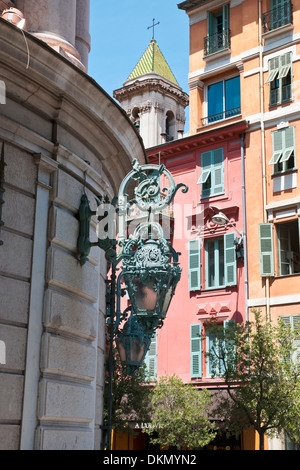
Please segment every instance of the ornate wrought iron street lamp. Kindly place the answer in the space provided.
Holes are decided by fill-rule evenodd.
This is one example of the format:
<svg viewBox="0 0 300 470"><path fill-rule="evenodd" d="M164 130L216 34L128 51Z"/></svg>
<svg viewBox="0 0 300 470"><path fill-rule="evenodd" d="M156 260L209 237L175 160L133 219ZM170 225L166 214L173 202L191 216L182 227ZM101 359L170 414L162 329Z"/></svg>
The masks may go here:
<svg viewBox="0 0 300 470"><path fill-rule="evenodd" d="M86 262L92 246L98 246L105 251L106 257L112 266L112 271L116 270L118 265L122 262L120 278L124 283L131 305L131 316L123 315L119 308L109 314L111 327L124 363L130 368L138 367L142 362L149 347L151 338L155 330L162 326L177 284L181 275L181 269L178 262L178 255L171 246L170 240L166 238L157 216L171 203L178 189L182 188L183 193L189 189L183 184L176 185L170 172L162 165L139 165L134 159L132 171L122 181L117 199L110 204L108 200L99 201L98 209L94 212L90 210L89 202L85 192L82 197L79 211L80 227L80 232L78 240L78 249L81 265ZM97 234L98 238L97 242L93 243L89 241L89 224L92 216L97 216L98 220ZM135 226L134 233L129 235L128 215L134 206L139 212L140 218L134 220ZM119 300L121 296L120 282L113 289L113 294L108 297L108 305L112 302L112 295L116 295ZM133 360L133 350L138 343L143 345L143 354L136 355ZM118 222L118 240L113 236L115 223ZM168 186L161 188L161 181L167 182Z"/></svg>
<svg viewBox="0 0 300 470"><path fill-rule="evenodd" d="M107 283L107 318L110 331L109 378L109 396L112 392L113 358L113 343L116 343L121 361L127 367L128 373L133 373L143 362L155 330L162 327L172 298L181 275L181 269L178 262L178 256L165 234L159 221L159 217L170 205L179 187L184 193L189 190L185 184L176 185L170 172L162 165L139 165L135 159L132 164L133 168L123 180L119 190L118 198L109 203L107 197L100 201L96 211L91 211L85 190L82 196L79 212L80 230L78 241L78 251L81 264L86 262L92 246L98 246L105 251L107 260L111 263L111 276ZM98 241L91 243L89 237L89 228L92 215L98 218L97 233ZM131 305L121 312L121 298L126 290ZM128 215L135 211L139 216L130 223ZM111 402L110 400L108 413L109 429L111 414ZM118 237L116 237L115 225L118 225ZM134 230L131 234L132 224L134 221ZM162 187L162 182L168 185ZM117 278L116 271L120 270Z"/></svg>

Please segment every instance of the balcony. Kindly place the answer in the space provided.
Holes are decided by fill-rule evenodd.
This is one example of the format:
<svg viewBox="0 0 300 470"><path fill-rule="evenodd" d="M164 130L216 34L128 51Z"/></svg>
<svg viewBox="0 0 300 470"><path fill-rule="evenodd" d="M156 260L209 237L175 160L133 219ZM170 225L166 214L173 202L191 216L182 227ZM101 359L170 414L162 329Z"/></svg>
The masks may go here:
<svg viewBox="0 0 300 470"><path fill-rule="evenodd" d="M236 116L241 114L241 107L237 107L237 108L232 109L221 112L214 115L212 115L205 117L201 119L202 123L202 126L207 126L205 125L211 124L220 120L228 119Z"/></svg>
<svg viewBox="0 0 300 470"><path fill-rule="evenodd" d="M284 5L273 9L267 12L262 15L262 19L263 33L267 33L275 30L284 26L292 24L293 20L293 6L291 1L287 1Z"/></svg>
<svg viewBox="0 0 300 470"><path fill-rule="evenodd" d="M230 48L230 29L225 29L221 32L219 32L208 36L204 38L204 57L208 56L215 53L225 50Z"/></svg>

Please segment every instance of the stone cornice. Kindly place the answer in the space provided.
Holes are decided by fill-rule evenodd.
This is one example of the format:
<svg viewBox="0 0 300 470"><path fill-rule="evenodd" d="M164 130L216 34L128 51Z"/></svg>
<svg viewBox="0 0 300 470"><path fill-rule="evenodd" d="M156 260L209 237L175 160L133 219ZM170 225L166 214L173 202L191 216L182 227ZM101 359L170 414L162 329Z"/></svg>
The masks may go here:
<svg viewBox="0 0 300 470"><path fill-rule="evenodd" d="M244 120L242 120L233 124L209 130L205 130L196 134L176 140L154 147L147 149L148 161L152 163L157 160L159 153L161 157L174 156L183 152L188 152L206 147L213 144L222 142L229 139L237 138L248 129L248 123Z"/></svg>
<svg viewBox="0 0 300 470"><path fill-rule="evenodd" d="M184 92L179 88L175 86L168 82L166 82L162 79L148 78L150 79L138 80L128 85L126 85L119 89L115 90L113 94L114 98L120 102L134 94L136 94L147 89L150 91L158 91L162 93L168 93L174 96L181 101L181 103L184 107L188 106L189 102L189 98L188 94Z"/></svg>

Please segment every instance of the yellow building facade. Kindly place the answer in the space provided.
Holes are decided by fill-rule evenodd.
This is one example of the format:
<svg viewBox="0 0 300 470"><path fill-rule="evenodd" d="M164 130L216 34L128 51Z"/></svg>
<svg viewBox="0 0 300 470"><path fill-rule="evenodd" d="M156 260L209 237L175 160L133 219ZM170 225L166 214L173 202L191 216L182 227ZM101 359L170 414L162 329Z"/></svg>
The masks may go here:
<svg viewBox="0 0 300 470"><path fill-rule="evenodd" d="M300 2L296 0L235 0L227 3L216 1L191 0L180 3L179 8L185 10L189 17L190 29L190 65L189 74L190 96L190 134L195 134L216 127L224 127L236 121L246 120L249 125L244 137L246 205L246 226L248 262L247 297L249 319L253 308L259 308L268 311L272 320L276 320L279 316L296 316L291 322L298 322L300 318L299 300L300 271L299 227L300 197L298 170L300 159L299 121L300 113Z"/></svg>
<svg viewBox="0 0 300 470"><path fill-rule="evenodd" d="M300 164L300 4L300 0L234 0L227 2L212 0L187 0L177 6L186 12L189 18L190 42L189 84L190 90L190 135L214 128L226 127L234 122L245 120L248 128L242 137L244 142L245 206L244 238L246 253L245 264L246 318L251 319L255 308L267 313L267 318L275 322L281 317L293 328L300 325L300 185L298 171ZM269 448L285 449L284 440L269 441ZM299 360L300 349L295 354L295 360Z"/></svg>

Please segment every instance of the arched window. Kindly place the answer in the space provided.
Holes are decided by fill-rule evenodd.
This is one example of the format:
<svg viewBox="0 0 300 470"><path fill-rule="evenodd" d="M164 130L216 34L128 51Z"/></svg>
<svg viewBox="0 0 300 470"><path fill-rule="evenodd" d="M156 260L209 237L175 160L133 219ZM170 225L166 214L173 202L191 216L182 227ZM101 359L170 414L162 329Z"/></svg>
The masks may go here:
<svg viewBox="0 0 300 470"><path fill-rule="evenodd" d="M168 111L166 114L166 142L174 140L175 136L175 119L174 115L172 111Z"/></svg>
<svg viewBox="0 0 300 470"><path fill-rule="evenodd" d="M137 129L139 132L140 128L140 110L138 107L134 107L131 114L131 119L134 125Z"/></svg>

